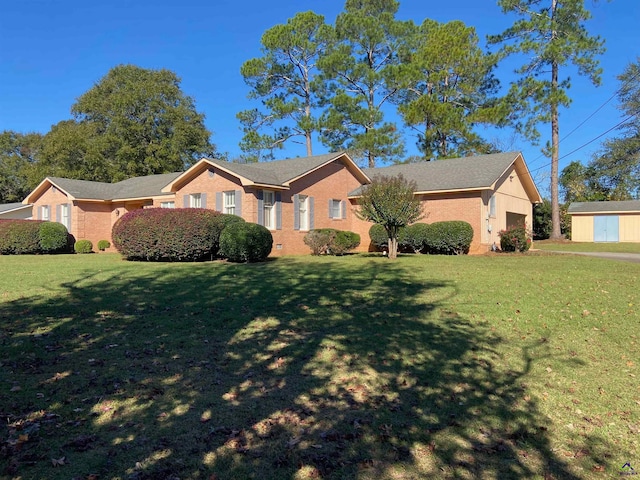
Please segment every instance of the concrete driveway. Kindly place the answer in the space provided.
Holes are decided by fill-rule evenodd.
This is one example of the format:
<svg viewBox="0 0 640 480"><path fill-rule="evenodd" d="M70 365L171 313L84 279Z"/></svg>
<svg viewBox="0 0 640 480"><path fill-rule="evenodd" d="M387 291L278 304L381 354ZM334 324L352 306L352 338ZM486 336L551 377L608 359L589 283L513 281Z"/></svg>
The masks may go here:
<svg viewBox="0 0 640 480"><path fill-rule="evenodd" d="M640 263L640 254L630 253L621 253L599 252L578 252L556 251L546 250L544 251L555 253L565 254L582 255L608 259L629 262Z"/></svg>

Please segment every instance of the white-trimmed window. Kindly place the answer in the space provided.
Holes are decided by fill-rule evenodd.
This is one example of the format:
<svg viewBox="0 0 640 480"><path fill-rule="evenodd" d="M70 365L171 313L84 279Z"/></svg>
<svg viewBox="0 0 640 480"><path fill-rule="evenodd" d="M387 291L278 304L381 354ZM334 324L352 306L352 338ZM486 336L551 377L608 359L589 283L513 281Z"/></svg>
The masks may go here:
<svg viewBox="0 0 640 480"><path fill-rule="evenodd" d="M161 208L175 208L175 201L164 201L166 202L161 202L160 205Z"/></svg>
<svg viewBox="0 0 640 480"><path fill-rule="evenodd" d="M271 191L263 191L263 202L264 226L271 230L275 230L275 192Z"/></svg>
<svg viewBox="0 0 640 480"><path fill-rule="evenodd" d="M339 200L333 199L329 201L329 217L333 219L338 219L342 218L342 202Z"/></svg>
<svg viewBox="0 0 640 480"><path fill-rule="evenodd" d="M305 195L299 195L298 200L299 223L300 230L305 231L309 231L309 197Z"/></svg>
<svg viewBox="0 0 640 480"><path fill-rule="evenodd" d="M70 229L70 209L68 204L61 204L60 207L60 223L62 223L69 231Z"/></svg>
<svg viewBox="0 0 640 480"><path fill-rule="evenodd" d="M50 212L50 207L49 205L45 205L40 207L41 209L41 214L40 216L41 220L48 221L49 221L51 217Z"/></svg>
<svg viewBox="0 0 640 480"><path fill-rule="evenodd" d="M224 200L224 213L229 214L235 214L236 202L236 198L235 191L227 191L223 192Z"/></svg>
<svg viewBox="0 0 640 480"><path fill-rule="evenodd" d="M196 193L194 194L190 194L189 197L189 206L192 208L202 208L202 197L200 193Z"/></svg>

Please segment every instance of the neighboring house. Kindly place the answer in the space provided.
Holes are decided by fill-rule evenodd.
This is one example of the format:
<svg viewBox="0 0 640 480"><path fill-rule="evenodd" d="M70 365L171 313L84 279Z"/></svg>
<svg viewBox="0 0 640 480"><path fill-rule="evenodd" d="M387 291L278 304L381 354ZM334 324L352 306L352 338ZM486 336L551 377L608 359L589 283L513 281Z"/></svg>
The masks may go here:
<svg viewBox="0 0 640 480"><path fill-rule="evenodd" d="M494 242L498 243L497 232L509 225L524 221L530 226L532 215L532 204L542 201L520 153L508 153L396 166L369 170L361 170L345 152L252 164L239 164L204 158L185 172L134 178L113 184L47 177L23 202L33 204L33 218L62 222L77 239L88 239L96 243L103 238L111 241L111 229L116 220L127 211L151 207L174 208L207 208L241 216L247 221L264 225L272 232L274 243L272 255L304 254L310 251L303 240L307 232L315 228L333 228L358 232L362 239L360 250L369 249L369 223L358 219L355 213L360 188L370 182L371 176L379 174L394 175L399 173L417 182L419 195L425 206L425 222L444 220L467 220L475 230L472 253L487 251Z"/></svg>
<svg viewBox="0 0 640 480"><path fill-rule="evenodd" d="M0 219L31 219L32 215L32 207L30 204L16 203L11 203L7 204L0 204Z"/></svg>
<svg viewBox="0 0 640 480"><path fill-rule="evenodd" d="M493 244L500 245L499 232L510 226L525 224L530 230L532 226L532 205L543 202L521 154L517 152L503 153L434 161L430 162L397 165L364 171L369 176L379 175L394 176L400 174L405 178L416 182L417 188L416 193L422 200L424 217L422 222L431 223L439 221L458 220L466 221L473 227L474 236L469 253L485 253ZM359 189L349 196L356 200Z"/></svg>
<svg viewBox="0 0 640 480"><path fill-rule="evenodd" d="M578 202L572 203L568 209L568 213L571 217L571 240L579 242L640 242L640 200L630 200L628 201L612 201Z"/></svg>

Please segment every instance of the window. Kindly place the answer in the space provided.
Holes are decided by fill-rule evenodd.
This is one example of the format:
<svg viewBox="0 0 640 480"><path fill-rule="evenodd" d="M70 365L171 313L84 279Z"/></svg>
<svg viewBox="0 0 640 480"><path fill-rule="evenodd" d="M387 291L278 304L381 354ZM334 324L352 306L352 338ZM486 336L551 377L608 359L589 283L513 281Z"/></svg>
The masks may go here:
<svg viewBox="0 0 640 480"><path fill-rule="evenodd" d="M62 204L60 207L60 212L61 214L60 219L60 223L62 223L69 231L70 229L70 209L68 204Z"/></svg>
<svg viewBox="0 0 640 480"><path fill-rule="evenodd" d="M329 201L329 217L333 219L338 219L342 218L342 216L341 201L333 199Z"/></svg>
<svg viewBox="0 0 640 480"><path fill-rule="evenodd" d="M189 205L192 208L202 208L202 203L201 194L197 193L198 194L190 194L189 197L190 200Z"/></svg>
<svg viewBox="0 0 640 480"><path fill-rule="evenodd" d="M50 220L50 206L46 205L41 207L41 220L48 221Z"/></svg>
<svg viewBox="0 0 640 480"><path fill-rule="evenodd" d="M495 218L496 216L496 197L497 196L493 195L490 197L489 204L489 217L491 217Z"/></svg>
<svg viewBox="0 0 640 480"><path fill-rule="evenodd" d="M263 202L264 226L271 230L275 229L275 193L270 191L263 191Z"/></svg>
<svg viewBox="0 0 640 480"><path fill-rule="evenodd" d="M306 231L309 230L309 217L308 196L299 195L298 200L298 207L300 223L300 230Z"/></svg>
<svg viewBox="0 0 640 480"><path fill-rule="evenodd" d="M173 201L164 201L166 202L161 202L160 207L163 208L175 208L175 202Z"/></svg>
<svg viewBox="0 0 640 480"><path fill-rule="evenodd" d="M224 213L229 214L235 214L236 200L235 191L228 191L224 193Z"/></svg>

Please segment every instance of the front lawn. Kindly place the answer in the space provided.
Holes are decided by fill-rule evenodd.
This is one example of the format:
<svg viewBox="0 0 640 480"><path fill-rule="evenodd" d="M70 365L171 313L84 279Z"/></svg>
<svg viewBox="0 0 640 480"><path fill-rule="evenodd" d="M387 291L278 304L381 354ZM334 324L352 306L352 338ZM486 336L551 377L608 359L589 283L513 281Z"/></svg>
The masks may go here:
<svg viewBox="0 0 640 480"><path fill-rule="evenodd" d="M474 257L402 256L396 261L373 255L283 258L259 264L241 265L218 262L183 264L124 262L116 254L0 257L0 477L22 479L342 479L501 478L580 479L617 477L626 461L640 471L639 292L640 265L609 261L584 257L530 253Z"/></svg>

